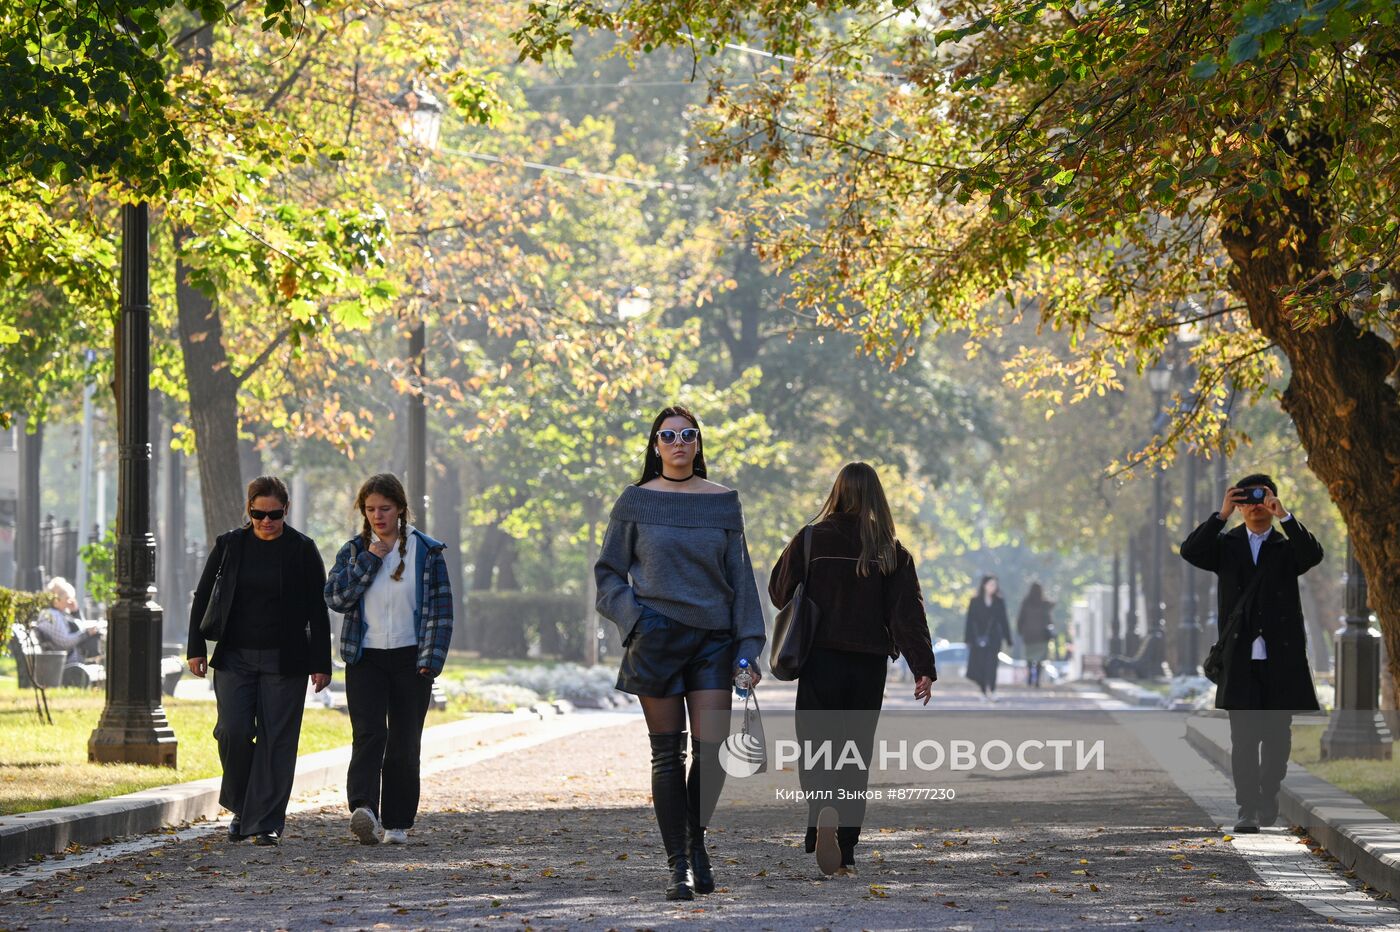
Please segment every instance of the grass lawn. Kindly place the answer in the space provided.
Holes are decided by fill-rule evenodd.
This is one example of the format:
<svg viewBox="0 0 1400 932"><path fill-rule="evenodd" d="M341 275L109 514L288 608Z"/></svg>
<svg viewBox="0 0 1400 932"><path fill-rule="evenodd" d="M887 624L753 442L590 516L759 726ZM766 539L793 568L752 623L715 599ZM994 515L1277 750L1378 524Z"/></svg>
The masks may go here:
<svg viewBox="0 0 1400 932"><path fill-rule="evenodd" d="M1392 820L1400 823L1400 760L1356 760L1322 761L1320 747L1326 725L1306 725L1293 728L1293 760L1310 771L1360 799Z"/></svg>
<svg viewBox="0 0 1400 932"><path fill-rule="evenodd" d="M36 716L32 690L19 691L12 658L0 655L0 816L81 803L158 786L215 776L221 773L213 731L217 709L212 701L164 699L164 708L179 741L176 769L119 764L92 764L87 761L87 741L100 716L104 698L101 690L49 689L48 702L54 725L42 724ZM349 717L339 710L307 708L303 721L299 749L303 755L350 744L351 737ZM554 660L489 660L464 652L452 652L441 677L457 682L488 677L512 667L551 665ZM427 726L456 720L477 712L500 711L468 695L452 695L446 711L429 711Z"/></svg>
<svg viewBox="0 0 1400 932"><path fill-rule="evenodd" d="M164 707L178 740L177 769L125 764L90 764L87 759L87 741L99 718L105 697L101 690L54 689L47 692L54 725L42 724L35 715L33 691L19 691L12 663L8 659L0 667L0 816L81 803L153 787L220 775L217 749L212 733L217 713L213 701L165 699ZM349 717L340 711L309 707L305 712L299 746L302 755L350 744L351 737ZM462 711L450 708L447 712L429 712L428 726L462 718Z"/></svg>
<svg viewBox="0 0 1400 932"><path fill-rule="evenodd" d="M474 653L454 651L450 652L441 675L442 680L459 681L483 678L501 673L512 667L529 667L550 666L559 662L554 660L528 659L484 659Z"/></svg>

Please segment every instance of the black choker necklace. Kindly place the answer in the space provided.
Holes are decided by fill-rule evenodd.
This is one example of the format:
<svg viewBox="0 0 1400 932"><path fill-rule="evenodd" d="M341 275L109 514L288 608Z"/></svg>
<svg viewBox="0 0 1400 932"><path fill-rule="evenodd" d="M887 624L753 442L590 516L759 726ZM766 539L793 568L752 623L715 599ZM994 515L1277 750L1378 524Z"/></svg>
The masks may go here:
<svg viewBox="0 0 1400 932"><path fill-rule="evenodd" d="M694 472L684 478L678 479L673 478L667 475L663 472L660 478L673 482L685 482L694 477Z"/></svg>

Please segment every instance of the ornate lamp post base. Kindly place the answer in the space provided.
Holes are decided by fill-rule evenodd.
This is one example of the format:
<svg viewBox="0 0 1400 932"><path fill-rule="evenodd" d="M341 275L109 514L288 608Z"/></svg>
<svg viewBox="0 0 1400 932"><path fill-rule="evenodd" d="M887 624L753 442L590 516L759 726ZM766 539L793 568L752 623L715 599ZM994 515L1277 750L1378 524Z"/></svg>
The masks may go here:
<svg viewBox="0 0 1400 932"><path fill-rule="evenodd" d="M1380 684L1380 637L1371 629L1365 580L1348 538L1346 581L1346 605L1345 626L1338 631L1335 639L1336 679L1334 710L1329 725L1321 740L1321 758L1326 759L1360 758L1365 759L1390 759L1392 755L1392 737L1377 710Z"/></svg>
<svg viewBox="0 0 1400 932"><path fill-rule="evenodd" d="M160 661L163 612L153 603L142 604L118 600L109 612L108 659L127 657L126 662L108 664L107 698L101 718L88 743L89 761L99 763L131 763L175 767L177 763L177 740L160 702Z"/></svg>

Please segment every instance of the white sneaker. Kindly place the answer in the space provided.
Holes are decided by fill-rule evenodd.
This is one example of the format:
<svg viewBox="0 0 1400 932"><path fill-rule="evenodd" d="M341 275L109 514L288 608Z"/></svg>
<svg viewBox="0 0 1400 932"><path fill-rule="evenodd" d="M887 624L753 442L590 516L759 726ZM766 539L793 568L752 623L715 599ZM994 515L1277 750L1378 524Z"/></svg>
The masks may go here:
<svg viewBox="0 0 1400 932"><path fill-rule="evenodd" d="M992 704L996 704L999 702L999 698L994 692L988 695L989 700Z"/></svg>
<svg viewBox="0 0 1400 932"><path fill-rule="evenodd" d="M386 844L406 844L408 840L406 830L402 829L385 829L383 832L383 842Z"/></svg>
<svg viewBox="0 0 1400 932"><path fill-rule="evenodd" d="M360 807L353 811L350 822L350 828L353 835L364 845L371 845L379 843L384 832L375 813L365 807Z"/></svg>

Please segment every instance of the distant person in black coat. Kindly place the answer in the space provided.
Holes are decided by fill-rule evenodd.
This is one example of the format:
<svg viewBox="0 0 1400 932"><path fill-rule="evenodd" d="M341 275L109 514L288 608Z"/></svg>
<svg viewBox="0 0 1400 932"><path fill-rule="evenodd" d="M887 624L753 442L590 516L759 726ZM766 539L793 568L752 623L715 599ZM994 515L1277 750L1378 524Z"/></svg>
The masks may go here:
<svg viewBox="0 0 1400 932"><path fill-rule="evenodd" d="M1027 664L1027 685L1038 688L1040 685L1042 666L1048 659L1048 645L1054 633L1051 611L1055 603L1044 598L1043 588L1039 582L1034 582L1031 586L1018 612L1017 631L1023 642Z"/></svg>
<svg viewBox="0 0 1400 932"><path fill-rule="evenodd" d="M1278 795L1291 751L1291 719L1293 711L1314 711L1318 708L1306 652L1306 639L1297 578L1323 560L1323 549L1306 529L1281 503L1275 481L1266 474L1251 474L1228 489L1219 512L1206 519L1180 546L1181 556L1193 565L1218 574L1218 625L1221 630L1255 578L1261 578L1244 606L1241 633L1225 646L1225 666L1216 692L1216 707L1230 711L1232 770L1240 816L1235 832L1253 833L1277 820ZM1226 522L1239 509L1245 523L1226 533ZM1273 527L1274 518L1279 520L1282 533Z"/></svg>
<svg viewBox="0 0 1400 932"><path fill-rule="evenodd" d="M972 597L967 610L964 638L968 651L966 675L979 685L983 699L994 703L1000 650L1003 644L1010 644L1012 640L1006 606L999 590L999 582L996 576L988 574L982 577L977 594Z"/></svg>

